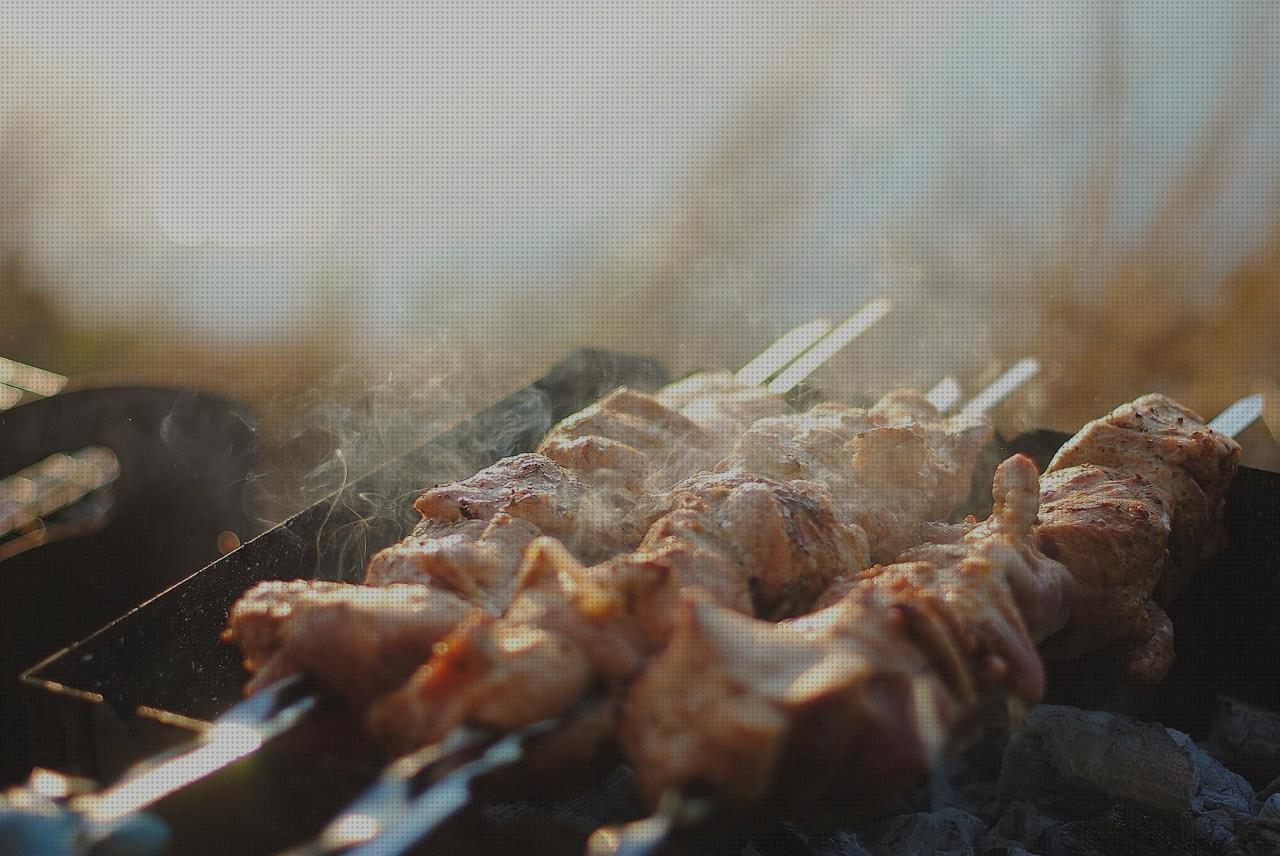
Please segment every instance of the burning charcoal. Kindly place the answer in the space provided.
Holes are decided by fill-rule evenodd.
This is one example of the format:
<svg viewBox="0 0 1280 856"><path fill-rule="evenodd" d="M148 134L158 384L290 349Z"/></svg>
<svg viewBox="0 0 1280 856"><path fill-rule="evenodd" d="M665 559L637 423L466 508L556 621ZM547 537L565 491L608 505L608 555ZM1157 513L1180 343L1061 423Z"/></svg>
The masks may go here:
<svg viewBox="0 0 1280 856"><path fill-rule="evenodd" d="M1280 817L1260 818L1245 825L1241 830L1234 845L1226 856L1273 856L1280 851Z"/></svg>
<svg viewBox="0 0 1280 856"><path fill-rule="evenodd" d="M815 845L812 849L813 856L873 856L870 852L863 847L855 834L845 831L841 831L836 833L829 838Z"/></svg>
<svg viewBox="0 0 1280 856"><path fill-rule="evenodd" d="M1128 806L1116 804L1095 818L1063 824L1050 830L1045 837L1044 853L1048 856L1208 856L1219 851L1189 840L1183 834L1140 810Z"/></svg>
<svg viewBox="0 0 1280 856"><path fill-rule="evenodd" d="M1196 746L1185 734L1118 715L1043 704L1029 714L1022 729L1011 737L1001 775L1000 794L1003 800L1032 799L1045 808L1081 816L1118 802L1133 806L1219 852L1229 846L1237 830L1250 819L1253 793L1245 779L1225 769Z"/></svg>
<svg viewBox="0 0 1280 856"><path fill-rule="evenodd" d="M1006 846L1020 844L1035 846L1047 830L1060 824L1060 820L1041 812L1034 804L1020 801L1010 804L995 825L984 838L983 843L990 849L995 849L1002 844Z"/></svg>
<svg viewBox="0 0 1280 856"><path fill-rule="evenodd" d="M1280 775L1280 713L1253 706L1231 697L1221 696L1205 746L1214 756L1257 782L1265 782Z"/></svg>
<svg viewBox="0 0 1280 856"><path fill-rule="evenodd" d="M871 852L877 856L894 856L898 854L919 853L937 854L941 856L960 856L974 853L975 841L986 829L985 824L977 817L957 808L946 808L930 813L921 812L895 817L885 826L878 842L871 846Z"/></svg>

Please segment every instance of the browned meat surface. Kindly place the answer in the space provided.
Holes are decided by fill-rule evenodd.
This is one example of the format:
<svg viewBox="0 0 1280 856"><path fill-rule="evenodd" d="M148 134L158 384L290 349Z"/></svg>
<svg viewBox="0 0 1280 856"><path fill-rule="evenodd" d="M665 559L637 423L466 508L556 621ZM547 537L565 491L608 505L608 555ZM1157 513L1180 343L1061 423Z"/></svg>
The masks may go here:
<svg viewBox="0 0 1280 856"><path fill-rule="evenodd" d="M796 482L785 485L739 474L711 474L688 480L662 499L666 512L653 524L639 550L587 568L552 539L539 539L529 550L514 600L504 619L475 627L466 645L472 654L466 680L439 681L435 657L403 688L380 701L370 715L371 726L407 746L435 740L461 722L488 722L494 711L482 712L464 700L473 697L472 685L537 685L529 669L547 669L545 657L511 651L478 637L522 627L555 637L564 644L551 648L569 664L587 660L593 674L616 685L627 682L667 641L680 592L694 590L732 610L775 616L806 610L820 591L838 574L866 567L866 545L861 533L840 524L826 492L818 485ZM523 693L504 690L493 693L521 706L502 713L504 721L546 715L550 703L532 702ZM557 700L571 699L560 676L546 678L546 692ZM567 664L563 674L585 683L577 668Z"/></svg>
<svg viewBox="0 0 1280 856"><path fill-rule="evenodd" d="M755 614L775 619L804 612L834 578L869 566L867 538L858 526L845 524L838 515L829 492L818 483L798 481L780 483L758 476L729 471L693 477L658 499L658 506L667 512L649 529L640 550L653 550L672 542L686 544L729 565L729 574L747 580L756 605ZM710 588L690 578L685 584Z"/></svg>
<svg viewBox="0 0 1280 856"><path fill-rule="evenodd" d="M1071 657L1117 642L1132 646L1156 641L1148 607L1157 583L1169 565L1170 512L1172 503L1168 493L1143 477L1093 465L1082 465L1052 472L1043 477L1037 539L1042 551L1066 565L1077 583L1068 626L1044 646L1048 656ZM1172 649L1159 656L1151 650L1143 661L1150 666L1172 663ZM1142 675L1142 683L1153 683L1163 677L1163 673ZM1171 647L1173 635L1168 631L1159 637Z"/></svg>
<svg viewBox="0 0 1280 856"><path fill-rule="evenodd" d="M635 682L624 706L623 741L647 795L702 781L740 800L784 799L799 807L836 796L854 810L870 811L890 799L925 770L968 723L1001 705L1007 695L1034 703L1043 691L1043 673L1033 643L1062 626L1072 581L1065 568L1035 551L1031 531L1038 500L1037 472L1031 460L1019 456L1003 464L997 474L993 516L952 545L923 545L892 566L873 568L832 587L818 612L777 624L758 621L705 601L686 601L670 643Z"/></svg>
<svg viewBox="0 0 1280 856"><path fill-rule="evenodd" d="M1209 429L1200 416L1162 395L1147 395L1115 409L1110 415L1091 422L1064 445L1047 469L1051 472L1082 464L1095 464L1126 473L1136 473L1167 492L1172 502L1170 548L1172 561L1156 585L1156 601L1166 603L1179 592L1199 564L1219 549L1223 539L1222 515L1226 491L1238 467L1240 448L1234 440Z"/></svg>
<svg viewBox="0 0 1280 856"><path fill-rule="evenodd" d="M432 586L456 593L467 601L495 614L502 614L514 594L516 573L529 543L540 534L539 528L527 521L499 513L487 520L468 520L447 525L430 520L423 521L408 538L375 554L368 565L364 582L370 586L384 586L396 583L413 583Z"/></svg>
<svg viewBox="0 0 1280 856"><path fill-rule="evenodd" d="M956 703L912 640L903 617L871 589L858 589L828 608L792 622L764 623L695 596L683 599L671 642L634 683L622 704L621 741L646 796L652 801L665 791L699 782L743 805L768 799L787 810L813 811L838 794L846 807L870 812L893 799L933 763L958 715Z"/></svg>
<svg viewBox="0 0 1280 856"><path fill-rule="evenodd" d="M559 538L590 562L635 545L642 533L628 533L620 524L629 508L605 492L595 492L573 472L540 454L526 453L504 459L466 479L437 486L425 492L414 504L425 520L446 524L475 520L489 520L499 513L528 521L542 533Z"/></svg>
<svg viewBox="0 0 1280 856"><path fill-rule="evenodd" d="M924 540L923 526L947 519L957 504L968 496L977 456L992 435L990 427L981 420L944 419L917 393L900 392L891 394L869 411L831 403L821 404L804 413L761 420L747 430L718 469L755 473L781 481L797 479L815 481L828 487L841 513L867 533L873 561L890 561L903 550Z"/></svg>
<svg viewBox="0 0 1280 856"><path fill-rule="evenodd" d="M224 638L240 645L245 654L245 666L254 676L247 689L249 693L296 672L306 672L359 707L402 683L431 653L434 645L447 635L469 613L470 605L448 592L415 585L393 585L380 589L325 581L262 582L247 591L233 606Z"/></svg>
<svg viewBox="0 0 1280 856"><path fill-rule="evenodd" d="M590 407L565 419L551 431L539 449L565 459L574 447L571 442L589 437L609 442L608 456L627 460L627 467L632 469L633 492L656 491L666 488L691 474L711 466L720 454L717 439L711 432L678 411L660 404L653 396L623 388L615 391ZM637 484L634 473L637 469L643 475ZM594 451L598 455L603 444L597 443Z"/></svg>

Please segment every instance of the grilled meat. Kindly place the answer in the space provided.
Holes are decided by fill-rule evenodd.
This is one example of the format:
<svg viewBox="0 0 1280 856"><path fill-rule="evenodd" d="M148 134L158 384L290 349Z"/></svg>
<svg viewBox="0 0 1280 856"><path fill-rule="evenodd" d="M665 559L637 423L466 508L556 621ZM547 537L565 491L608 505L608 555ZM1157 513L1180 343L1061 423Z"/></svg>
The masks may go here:
<svg viewBox="0 0 1280 856"><path fill-rule="evenodd" d="M478 626L454 642L470 651L467 687L456 680L441 683L435 657L403 688L377 703L369 716L373 729L409 746L431 741L464 721L473 721L483 713L459 700L472 697L471 684L537 684L529 669L546 669L545 657L507 650L486 638L520 625L565 641L557 650L567 667L548 680L547 691L558 700L571 698L564 682L573 680L585 686L587 678L572 664L589 660L593 674L617 686L626 682L667 642L680 592L694 590L730 609L773 617L805 611L822 589L840 573L866 566L866 538L838 520L825 489L811 483L779 484L763 478L732 473L698 476L683 483L661 500L667 510L650 529L638 550L586 568L554 540L541 539L529 550L516 598L503 619ZM546 715L547 705L526 703L521 712L504 712L505 717Z"/></svg>
<svg viewBox="0 0 1280 856"><path fill-rule="evenodd" d="M1105 467L1082 465L1048 473L1042 481L1042 503L1036 532L1040 549L1069 568L1078 585L1067 628L1045 644L1046 655L1060 658L1073 657L1117 642L1135 646L1153 639L1152 596L1158 582L1171 563L1169 548L1172 503L1168 493L1137 474L1129 475ZM1161 657L1147 651L1148 666L1171 661L1171 648ZM1140 681L1151 684L1163 677L1163 673L1148 672ZM1171 632L1160 637L1171 646Z"/></svg>
<svg viewBox="0 0 1280 856"><path fill-rule="evenodd" d="M663 512L656 504L637 514L644 492L714 461L729 439L703 430L697 422L647 395L623 389L561 423L541 445L545 454L523 454L506 458L464 480L439 485L425 492L414 505L424 518L410 536L372 556L364 581L368 586L429 585L497 616L507 610L517 589L517 575L530 544L541 535L553 536L589 563L638 546L650 522ZM242 642L250 671L261 670L250 685L250 690L294 671L320 669L321 679L346 659L352 628L335 633L330 625L345 613L355 622L366 617L349 605L338 608L344 597L358 601L362 610L374 609L378 599L301 582L266 592L251 591L234 609L228 639ZM719 431L731 416L739 421L786 406L781 398L717 379L713 386L703 385L691 406L714 414ZM394 647L405 632L398 620L385 623L370 620L361 632L360 650L367 653L384 644ZM269 618L283 654L254 643L257 637L243 630L252 626L253 617ZM421 663L441 636L431 614L423 613ZM368 701L363 684L355 682L350 699ZM316 620L317 601L326 604L325 620ZM381 677L372 682L384 690L394 686ZM721 407L714 402L725 394L734 400ZM403 680L409 671L390 669ZM675 458L668 449L686 450ZM264 609L268 594L273 608Z"/></svg>
<svg viewBox="0 0 1280 856"><path fill-rule="evenodd" d="M1147 395L1115 409L1111 414L1088 424L1065 444L1048 467L1048 473L1083 464L1094 464L1126 473L1136 473L1167 492L1171 500L1170 566L1163 572L1154 590L1157 603L1166 604L1180 591L1200 563L1219 549L1224 538L1222 518L1226 491L1238 468L1240 447L1234 440L1209 429L1200 416L1162 395Z"/></svg>
<svg viewBox="0 0 1280 856"><path fill-rule="evenodd" d="M826 484L843 514L867 533L874 561L890 561L905 549L925 540L924 526L947 519L957 504L968 496L978 453L993 435L986 421L967 418L945 419L918 393L903 391L890 394L869 411L832 403L819 404L805 413L762 419L747 430L718 469L755 473L781 481L800 479Z"/></svg>
<svg viewBox="0 0 1280 856"><path fill-rule="evenodd" d="M425 520L404 540L375 554L368 565L364 581L367 586L384 586L396 583L414 583L433 586L454 593L494 614L502 614L514 594L516 572L527 547L542 532L534 523L500 512L486 520L468 520L446 525L434 519Z"/></svg>
<svg viewBox="0 0 1280 856"><path fill-rule="evenodd" d="M775 624L755 620L703 600L685 599L671 642L635 682L624 703L622 740L648 796L698 782L750 803L768 795L807 810L838 794L848 808L870 810L918 777L963 728L1008 695L1033 703L1043 690L1043 676L1033 642L1061 626L1072 581L1063 567L1035 551L1031 531L1037 500L1035 465L1020 456L1004 463L997 474L997 504L991 518L951 545L924 545L892 565L873 568L837 583L822 599L826 606L809 615Z"/></svg>
<svg viewBox="0 0 1280 856"><path fill-rule="evenodd" d="M1068 629L1045 647L1047 656L1073 656L1114 643L1119 649L1124 673L1135 683L1151 685L1163 678L1173 662L1173 630L1161 607L1177 594L1199 565L1222 544L1222 514L1226 490L1237 471L1240 448L1233 440L1208 428L1199 416L1163 396L1147 395L1090 423L1063 446L1047 470L1038 536L1042 550L1066 564L1079 584Z"/></svg>
<svg viewBox="0 0 1280 856"><path fill-rule="evenodd" d="M434 646L467 616L471 606L449 592L417 585L395 585L379 588L330 582L297 580L261 582L246 592L232 608L224 639L239 644L245 654L245 667L254 674L246 690L250 693L292 673L305 672L333 691L339 692L354 705L361 706L402 683L414 669L430 656Z"/></svg>

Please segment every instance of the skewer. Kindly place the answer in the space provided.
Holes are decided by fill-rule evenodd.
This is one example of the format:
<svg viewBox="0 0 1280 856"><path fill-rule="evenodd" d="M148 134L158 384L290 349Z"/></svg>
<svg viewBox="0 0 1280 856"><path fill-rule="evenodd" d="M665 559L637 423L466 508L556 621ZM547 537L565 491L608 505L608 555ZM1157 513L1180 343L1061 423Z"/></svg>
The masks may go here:
<svg viewBox="0 0 1280 856"><path fill-rule="evenodd" d="M71 799L68 807L83 817L90 843L104 840L126 819L163 798L251 754L263 745L291 728L318 704L318 697L301 675L282 680L236 705L212 722L193 744L139 765L125 775L118 783L103 790Z"/></svg>
<svg viewBox="0 0 1280 856"><path fill-rule="evenodd" d="M946 415L959 401L962 396L962 390L957 380L950 376L946 376L926 394L926 400L942 415Z"/></svg>
<svg viewBox="0 0 1280 856"><path fill-rule="evenodd" d="M597 829L589 838L585 856L652 856L677 829L696 823L710 812L711 808L705 797L694 797L673 789L662 795L653 814L648 817L619 826L608 826ZM1038 372L1038 363L1033 369L1026 365L1036 361L1028 359L1017 364L965 406L961 413L979 414L993 407ZM1232 403L1208 424L1210 428L1233 438L1260 418L1265 404L1263 395L1251 395Z"/></svg>
<svg viewBox="0 0 1280 856"><path fill-rule="evenodd" d="M17 404L27 394L45 397L55 395L69 382L67 377L4 357L0 357L0 411Z"/></svg>
<svg viewBox="0 0 1280 856"><path fill-rule="evenodd" d="M763 384L792 362L831 331L832 323L826 319L815 319L788 332L744 366L735 376L735 381L748 386L757 386Z"/></svg>
<svg viewBox="0 0 1280 856"><path fill-rule="evenodd" d="M1021 360L1001 375L980 393L968 402L960 411L960 416L979 416L988 412L1011 395L1019 388L1040 372L1040 364L1036 359L1028 357Z"/></svg>
<svg viewBox="0 0 1280 856"><path fill-rule="evenodd" d="M802 354L767 384L768 392L778 394L789 392L838 352L890 312L894 304L888 299L880 299L871 302L844 322L824 339Z"/></svg>
<svg viewBox="0 0 1280 856"><path fill-rule="evenodd" d="M191 745L136 766L109 788L72 799L67 807L83 816L90 843L103 840L126 819L167 796L241 760L297 724L321 702L321 695L301 676L291 676L261 690L215 719ZM439 817L443 820L463 805L470 780L486 771L520 760L523 739L565 724L565 716L511 734L490 746L479 759L446 775L439 786L411 799L411 787L425 773L495 738L492 734L470 730L457 732L440 743L394 762L372 788L343 815L344 827L330 830L315 844L323 849L298 852L329 852L359 843L362 823L372 839L394 818L386 816L389 805L425 818L435 815L461 794L462 802ZM790 331L742 369L767 380L815 347L823 349L823 362L855 337L848 322L823 339L831 324L821 319ZM43 373L30 377L32 385L51 394L61 387ZM0 382L16 367L31 368L0 360ZM434 827L428 827L407 840L411 843ZM812 362L805 376L820 364ZM875 311L880 318L887 309Z"/></svg>
<svg viewBox="0 0 1280 856"><path fill-rule="evenodd" d="M562 715L543 720L499 737L488 730L465 727L450 733L440 742L427 746L389 765L371 788L341 812L317 838L280 856L317 856L349 850L350 856L384 856L404 852L466 806L470 799L470 784L479 777L523 760L528 742L539 736L565 727L599 701L589 697ZM433 782L424 781L434 769L488 743L477 758L456 767Z"/></svg>

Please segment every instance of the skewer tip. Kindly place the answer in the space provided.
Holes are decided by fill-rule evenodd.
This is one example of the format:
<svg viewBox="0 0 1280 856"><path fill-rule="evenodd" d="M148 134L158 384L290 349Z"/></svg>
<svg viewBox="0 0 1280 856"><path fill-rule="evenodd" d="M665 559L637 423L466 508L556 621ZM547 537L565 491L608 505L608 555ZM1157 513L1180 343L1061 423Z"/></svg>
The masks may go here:
<svg viewBox="0 0 1280 856"><path fill-rule="evenodd" d="M1249 427L1261 417L1264 411L1266 402L1264 394L1254 394L1240 399L1234 402L1208 423L1210 429L1230 437L1234 437Z"/></svg>

